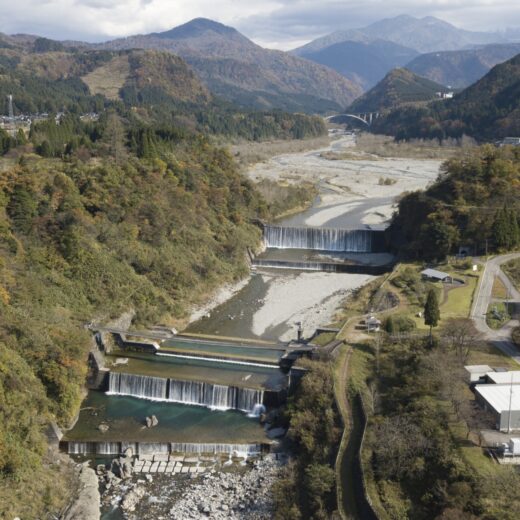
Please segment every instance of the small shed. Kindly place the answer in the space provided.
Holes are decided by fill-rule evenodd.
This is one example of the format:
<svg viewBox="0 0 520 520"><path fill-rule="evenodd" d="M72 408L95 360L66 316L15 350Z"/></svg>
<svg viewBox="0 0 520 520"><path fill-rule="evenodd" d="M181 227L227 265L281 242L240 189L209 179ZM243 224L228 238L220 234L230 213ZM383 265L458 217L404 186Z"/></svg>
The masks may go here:
<svg viewBox="0 0 520 520"><path fill-rule="evenodd" d="M365 322L366 326L367 332L378 332L381 328L382 322L374 316L369 316L371 317L367 318Z"/></svg>
<svg viewBox="0 0 520 520"><path fill-rule="evenodd" d="M444 283L453 283L453 277L448 273L429 268L424 270L420 273L423 279L434 281L440 281Z"/></svg>
<svg viewBox="0 0 520 520"><path fill-rule="evenodd" d="M477 382L484 382L486 378L486 374L492 371L491 367L488 365L469 365L464 367L466 372L468 373L469 381L470 383Z"/></svg>

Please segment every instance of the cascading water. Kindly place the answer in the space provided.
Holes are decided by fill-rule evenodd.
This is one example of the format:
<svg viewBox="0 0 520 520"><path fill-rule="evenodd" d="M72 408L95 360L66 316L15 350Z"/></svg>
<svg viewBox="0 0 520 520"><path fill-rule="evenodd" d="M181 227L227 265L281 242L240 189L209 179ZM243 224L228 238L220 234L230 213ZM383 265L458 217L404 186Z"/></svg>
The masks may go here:
<svg viewBox="0 0 520 520"><path fill-rule="evenodd" d="M81 455L94 454L96 451L96 443L92 442L78 442L70 441L67 443L68 453L70 454L77 455Z"/></svg>
<svg viewBox="0 0 520 520"><path fill-rule="evenodd" d="M373 240L378 236L381 235L381 231L365 230L351 230L328 228L296 227L287 227L266 225L264 228L264 237L267 247L282 249L301 249L343 252L366 253L375 252L377 240Z"/></svg>
<svg viewBox="0 0 520 520"><path fill-rule="evenodd" d="M262 405L264 392L262 390L234 387L195 381L182 381L170 379L170 387L168 400L179 403L202 406L219 410L240 410L248 413L252 413L257 405Z"/></svg>
<svg viewBox="0 0 520 520"><path fill-rule="evenodd" d="M258 444L214 444L192 443L171 443L171 451L181 453L208 454L226 454L244 457L255 455L261 453L261 446Z"/></svg>
<svg viewBox="0 0 520 520"><path fill-rule="evenodd" d="M104 455L117 455L121 453L121 444L118 442L79 442L69 441L67 446L69 454L78 455L89 455L93 454Z"/></svg>
<svg viewBox="0 0 520 520"><path fill-rule="evenodd" d="M146 399L161 401L167 400L167 392L168 380L165 378L161 378L132 374L114 372L110 372L109 381L109 389L107 394L112 395L123 395Z"/></svg>
<svg viewBox="0 0 520 520"><path fill-rule="evenodd" d="M259 416L261 412L257 412L259 406L263 406L263 400L264 394L263 390L236 387L214 384L198 381L185 381L123 373L111 372L109 378L109 388L107 395L123 395L158 401L167 401L191 405L203 406L216 410L237 410L245 412L253 416Z"/></svg>
<svg viewBox="0 0 520 520"><path fill-rule="evenodd" d="M321 262L305 262L291 261L273 260L255 259L250 263L254 266L259 267L281 269L288 269L312 271L335 272L341 272L342 266L337 264Z"/></svg>

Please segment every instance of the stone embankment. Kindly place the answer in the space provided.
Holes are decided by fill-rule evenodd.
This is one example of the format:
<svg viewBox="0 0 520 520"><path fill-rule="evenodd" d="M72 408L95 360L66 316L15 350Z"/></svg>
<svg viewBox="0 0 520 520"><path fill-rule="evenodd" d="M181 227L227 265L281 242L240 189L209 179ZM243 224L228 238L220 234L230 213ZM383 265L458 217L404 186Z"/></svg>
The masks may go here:
<svg viewBox="0 0 520 520"><path fill-rule="evenodd" d="M97 476L93 469L88 467L88 463L77 465L79 485L78 494L75 500L62 517L62 520L100 520L100 496Z"/></svg>
<svg viewBox="0 0 520 520"><path fill-rule="evenodd" d="M272 518L273 510L272 487L279 475L286 458L272 455L250 461L225 460L218 457L190 456L170 456L169 460L138 460L128 455L113 460L109 468L98 465L97 472L103 492L101 501L105 509L119 508L127 520L147 520L162 518L171 520L206 519L224 520L233 519L267 520Z"/></svg>

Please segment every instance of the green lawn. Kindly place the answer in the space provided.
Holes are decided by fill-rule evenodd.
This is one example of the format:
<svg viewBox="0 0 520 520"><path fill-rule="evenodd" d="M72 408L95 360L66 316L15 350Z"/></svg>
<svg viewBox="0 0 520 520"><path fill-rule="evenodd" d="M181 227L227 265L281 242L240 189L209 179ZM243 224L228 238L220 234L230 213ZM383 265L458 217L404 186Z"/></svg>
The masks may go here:
<svg viewBox="0 0 520 520"><path fill-rule="evenodd" d="M440 306L441 316L444 319L458 317L469 317L473 300L474 293L479 279L477 276L466 276L465 281L465 285L452 289L448 291L446 301Z"/></svg>

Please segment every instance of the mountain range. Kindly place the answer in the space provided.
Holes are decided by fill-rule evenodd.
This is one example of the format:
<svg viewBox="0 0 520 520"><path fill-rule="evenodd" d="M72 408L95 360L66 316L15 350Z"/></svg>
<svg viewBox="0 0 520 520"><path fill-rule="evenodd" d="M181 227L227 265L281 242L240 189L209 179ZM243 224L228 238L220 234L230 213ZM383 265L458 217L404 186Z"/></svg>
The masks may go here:
<svg viewBox="0 0 520 520"><path fill-rule="evenodd" d="M419 55L405 66L416 74L453 88L464 88L475 82L485 75L492 67L509 59L520 53L520 43L510 43L512 44L489 45L474 49L430 53Z"/></svg>
<svg viewBox="0 0 520 520"><path fill-rule="evenodd" d="M450 50L457 50L476 45L483 45L493 43L507 43L507 39L502 33L473 32L458 28L447 22L431 16L417 18L407 15L401 15L396 17L380 20L363 28L338 31L317 39L293 51L296 55L303 56L330 46L336 43L347 41L356 41L366 43L377 40L384 40L413 49L421 53Z"/></svg>
<svg viewBox="0 0 520 520"><path fill-rule="evenodd" d="M493 66L509 59L520 51L520 44L509 42L508 37L514 40L515 32L499 33L487 33L466 31L434 17L416 18L404 15L393 18L385 19L363 28L338 31L320 38L292 51L296 55L309 59L330 67L352 80L357 82L366 90L372 87L391 70L397 67L404 67L435 82L455 88L464 88L484 76Z"/></svg>
<svg viewBox="0 0 520 520"><path fill-rule="evenodd" d="M447 137L459 138L466 134L481 140L491 141L510 136L520 135L520 54L509 60L494 67L482 78L472 85L456 95L451 99L433 102L426 106L401 105L375 121L373 128L374 132L393 135L399 139L420 138L434 138L443 139Z"/></svg>
<svg viewBox="0 0 520 520"><path fill-rule="evenodd" d="M137 48L171 51L186 60L213 93L237 104L267 109L274 107L292 111L323 112L337 109L347 105L363 92L360 86L331 69L283 51L265 49L254 43L234 29L210 20L199 18L168 31L118 39L93 46L97 49L118 50Z"/></svg>
<svg viewBox="0 0 520 520"><path fill-rule="evenodd" d="M508 38L512 39L516 32L488 33L466 31L434 17L418 18L404 15L380 21L363 28L336 32L318 39L289 53L262 48L233 28L211 20L199 18L167 31L126 37L96 44L70 41L59 42L30 35L0 35L0 48L4 50L2 60L9 60L9 52L22 50L28 53L55 53L53 60L59 60L58 53L68 51L125 51L135 49L165 51L180 57L188 64L209 92L240 107L259 109L280 109L292 112L323 113L341 111L384 78L391 70L403 67L418 75L440 84L458 88L465 87L479 79L495 65L508 59L520 51L520 43L507 43ZM68 74L66 64L62 64L64 74ZM50 70L60 68L55 63Z"/></svg>

